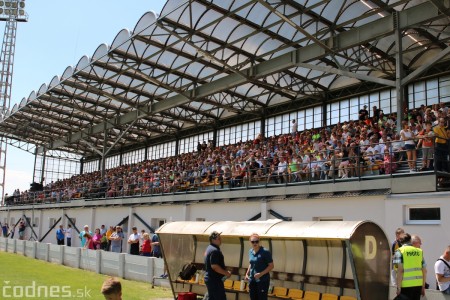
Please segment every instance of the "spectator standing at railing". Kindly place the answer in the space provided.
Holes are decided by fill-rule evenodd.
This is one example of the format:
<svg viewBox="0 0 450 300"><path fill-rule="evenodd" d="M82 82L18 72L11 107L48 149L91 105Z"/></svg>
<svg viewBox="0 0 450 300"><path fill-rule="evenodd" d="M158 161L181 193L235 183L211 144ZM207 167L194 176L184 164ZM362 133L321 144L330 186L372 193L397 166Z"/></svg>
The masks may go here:
<svg viewBox="0 0 450 300"><path fill-rule="evenodd" d="M18 231L19 235L19 240L24 240L25 231L26 227L25 223L22 219L19 223L19 227Z"/></svg>
<svg viewBox="0 0 450 300"><path fill-rule="evenodd" d="M72 225L70 224L68 224L68 226L65 232L66 240L66 245L70 247L71 247L72 231Z"/></svg>
<svg viewBox="0 0 450 300"><path fill-rule="evenodd" d="M436 137L435 142L435 162L437 171L441 171L448 172L447 164L448 164L447 158L449 153L448 152L448 142L449 136L447 132L447 128L445 128L445 121L444 117L439 119L439 124L433 128L434 133Z"/></svg>
<svg viewBox="0 0 450 300"><path fill-rule="evenodd" d="M58 229L57 228L56 233L57 245L64 245L65 233L65 229L64 231L63 225L60 225Z"/></svg>
<svg viewBox="0 0 450 300"><path fill-rule="evenodd" d="M111 242L110 238L114 231L114 227L113 226L109 226L109 228L106 232L107 244L106 251L110 251Z"/></svg>
<svg viewBox="0 0 450 300"><path fill-rule="evenodd" d="M8 237L8 233L9 227L7 223L4 223L1 225L3 237L6 238Z"/></svg>
<svg viewBox="0 0 450 300"><path fill-rule="evenodd" d="M94 250L95 249L93 237L90 233L86 232L83 237L85 238L85 244L83 248L86 249Z"/></svg>
<svg viewBox="0 0 450 300"><path fill-rule="evenodd" d="M109 239L110 239L111 243L111 252L113 252L120 253L122 250L122 241L124 237L124 235L120 226L116 226L115 230L111 235Z"/></svg>
<svg viewBox="0 0 450 300"><path fill-rule="evenodd" d="M414 133L412 132L411 127L408 123L403 124L403 128L400 133L401 137L405 144L406 153L407 155L408 165L411 173L417 171L415 170L416 166L416 146L414 141L415 137Z"/></svg>
<svg viewBox="0 0 450 300"><path fill-rule="evenodd" d="M95 231L94 235L92 237L94 248L98 250L101 249L101 245L102 237L101 232L99 228L96 228Z"/></svg>
<svg viewBox="0 0 450 300"><path fill-rule="evenodd" d="M14 198L14 202L17 203L19 201L20 193L19 189L15 189L17 190L14 190L13 196Z"/></svg>
<svg viewBox="0 0 450 300"><path fill-rule="evenodd" d="M80 232L79 237L81 241L81 247L85 247L86 241L86 236L85 236L87 232L92 238L92 233L93 232L89 231L89 227L90 226L86 225L84 226L84 230Z"/></svg>
<svg viewBox="0 0 450 300"><path fill-rule="evenodd" d="M144 232L142 235L142 244L141 248L140 255L148 257L150 257L152 253L152 249L151 242L150 238L149 233Z"/></svg>
<svg viewBox="0 0 450 300"><path fill-rule="evenodd" d="M162 254L159 239L158 235L155 233L154 233L151 239L152 255L151 255L152 257L161 258L162 256Z"/></svg>
<svg viewBox="0 0 450 300"><path fill-rule="evenodd" d="M140 236L138 232L137 227L132 227L132 232L128 239L128 243L130 246L130 254L133 255L139 255Z"/></svg>
<svg viewBox="0 0 450 300"><path fill-rule="evenodd" d="M434 149L433 148L433 142L432 138L434 135L434 131L433 133L431 122L426 120L425 124L425 128L420 132L418 136L420 139L418 143L417 148L422 148L422 169L421 167L420 171L430 170L430 163L433 158Z"/></svg>
<svg viewBox="0 0 450 300"><path fill-rule="evenodd" d="M100 234L102 235L106 234L106 230L107 232L105 225L101 225L100 230Z"/></svg>

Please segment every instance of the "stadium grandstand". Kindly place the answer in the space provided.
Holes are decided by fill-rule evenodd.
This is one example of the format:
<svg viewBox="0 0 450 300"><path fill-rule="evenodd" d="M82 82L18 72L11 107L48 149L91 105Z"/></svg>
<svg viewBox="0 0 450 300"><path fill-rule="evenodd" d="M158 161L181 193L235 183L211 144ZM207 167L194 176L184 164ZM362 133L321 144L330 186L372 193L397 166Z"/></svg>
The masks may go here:
<svg viewBox="0 0 450 300"><path fill-rule="evenodd" d="M121 30L110 45L102 44L90 57L85 56L17 104L0 118L0 132L11 145L35 154L33 184L29 191L12 191L0 210L0 219L11 224L23 216L28 217L38 240L58 217L76 219L76 223L116 223L126 216L129 228L147 218L152 229L167 221L250 220L277 218L285 220L374 220L389 234L401 225L422 235L428 244L423 246L430 262L441 253L441 240L449 240L448 221L440 217L448 215L449 160L448 155L450 85L449 42L450 7L448 1L430 0L321 0L243 1L169 0L160 14L145 12L133 30Z"/></svg>

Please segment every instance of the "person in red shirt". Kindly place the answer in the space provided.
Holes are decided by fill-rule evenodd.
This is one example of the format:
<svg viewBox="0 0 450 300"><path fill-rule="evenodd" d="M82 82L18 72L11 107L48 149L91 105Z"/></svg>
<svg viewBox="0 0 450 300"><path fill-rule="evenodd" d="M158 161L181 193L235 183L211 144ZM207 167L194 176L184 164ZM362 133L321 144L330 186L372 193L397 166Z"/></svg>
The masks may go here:
<svg viewBox="0 0 450 300"><path fill-rule="evenodd" d="M143 241L141 249L141 254L142 256L146 256L150 257L151 255L152 250L151 246L151 242L150 237L148 233L144 233L143 236Z"/></svg>
<svg viewBox="0 0 450 300"><path fill-rule="evenodd" d="M83 237L86 239L85 245L84 248L87 249L93 250L95 249L94 247L94 243L93 238L89 233L85 233Z"/></svg>

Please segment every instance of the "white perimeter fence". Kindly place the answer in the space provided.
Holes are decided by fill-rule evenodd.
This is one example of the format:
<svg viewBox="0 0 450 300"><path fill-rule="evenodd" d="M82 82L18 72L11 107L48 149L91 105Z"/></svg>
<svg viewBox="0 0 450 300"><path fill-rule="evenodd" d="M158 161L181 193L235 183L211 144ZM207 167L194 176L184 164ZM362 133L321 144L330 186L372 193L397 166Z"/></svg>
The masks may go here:
<svg viewBox="0 0 450 300"><path fill-rule="evenodd" d="M163 273L164 269L164 264L163 259L159 258L131 255L124 253L120 253L108 252L100 250L90 250L77 247L70 247L66 246L13 239L9 239L0 237L0 251L20 254L29 257L53 263L95 272L101 274L118 277L131 280L148 282L154 284L164 286L169 286L167 280L153 280Z"/></svg>

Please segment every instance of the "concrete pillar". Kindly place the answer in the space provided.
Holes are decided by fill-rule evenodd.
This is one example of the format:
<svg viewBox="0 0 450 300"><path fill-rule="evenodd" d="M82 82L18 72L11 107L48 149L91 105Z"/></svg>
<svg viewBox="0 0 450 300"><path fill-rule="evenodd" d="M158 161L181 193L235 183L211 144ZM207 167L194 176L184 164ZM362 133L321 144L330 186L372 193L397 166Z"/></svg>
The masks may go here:
<svg viewBox="0 0 450 300"><path fill-rule="evenodd" d="M64 265L64 261L65 247L67 246L61 245L59 247L59 257L60 265Z"/></svg>
<svg viewBox="0 0 450 300"><path fill-rule="evenodd" d="M268 220L268 211L270 206L268 202L266 200L262 200L264 201L261 201L261 220Z"/></svg>
<svg viewBox="0 0 450 300"><path fill-rule="evenodd" d="M147 265L146 272L146 281L151 283L154 276L154 258L150 257L147 257L146 262L146 267Z"/></svg>
<svg viewBox="0 0 450 300"><path fill-rule="evenodd" d="M126 254L124 253L120 253L118 259L118 277L121 278L125 278L125 258Z"/></svg>
<svg viewBox="0 0 450 300"><path fill-rule="evenodd" d="M7 242L7 239L2 237L0 239L1 243L0 244L0 251L6 252L5 246Z"/></svg>
<svg viewBox="0 0 450 300"><path fill-rule="evenodd" d="M124 252L129 253L130 247L130 246L127 241L129 236L132 232L131 228L134 226L135 226L135 218L133 212L134 214L135 210L133 207L129 207L128 224L127 228L128 228L127 232L124 232L123 249L123 250L126 250L121 252Z"/></svg>
<svg viewBox="0 0 450 300"><path fill-rule="evenodd" d="M12 239L12 253L16 253L17 241L17 239Z"/></svg>
<svg viewBox="0 0 450 300"><path fill-rule="evenodd" d="M22 255L26 256L25 255L26 249L26 245L27 241L23 240L25 241L22 241L22 247L21 251Z"/></svg>
<svg viewBox="0 0 450 300"><path fill-rule="evenodd" d="M101 269L102 255L103 251L97 251L95 252L96 254L96 262L95 269L96 273L101 274Z"/></svg>
<svg viewBox="0 0 450 300"><path fill-rule="evenodd" d="M36 242L33 242L32 249L32 255L31 257L35 259L37 258L37 249L38 241L34 241Z"/></svg>
<svg viewBox="0 0 450 300"><path fill-rule="evenodd" d="M66 227L67 221L66 223L65 211L63 207L61 210L61 223L59 224L63 225L64 230Z"/></svg>
<svg viewBox="0 0 450 300"><path fill-rule="evenodd" d="M50 260L50 247L51 243L47 243L42 245L45 245L45 261L49 262Z"/></svg>
<svg viewBox="0 0 450 300"><path fill-rule="evenodd" d="M35 216L34 205L31 212L31 223L30 225L32 226L33 230L37 224L35 224Z"/></svg>
<svg viewBox="0 0 450 300"><path fill-rule="evenodd" d="M10 216L11 218L10 213L11 212L9 208L7 211L7 216L6 223L11 226L13 224L10 224ZM5 221L4 219L3 221Z"/></svg>
<svg viewBox="0 0 450 300"><path fill-rule="evenodd" d="M81 248L77 247L78 248L74 248L76 249L75 256L76 264L76 268L80 269L81 265Z"/></svg>
<svg viewBox="0 0 450 300"><path fill-rule="evenodd" d="M185 204L183 205L183 209L182 211L183 217L185 221L190 221L190 206L189 204Z"/></svg>

